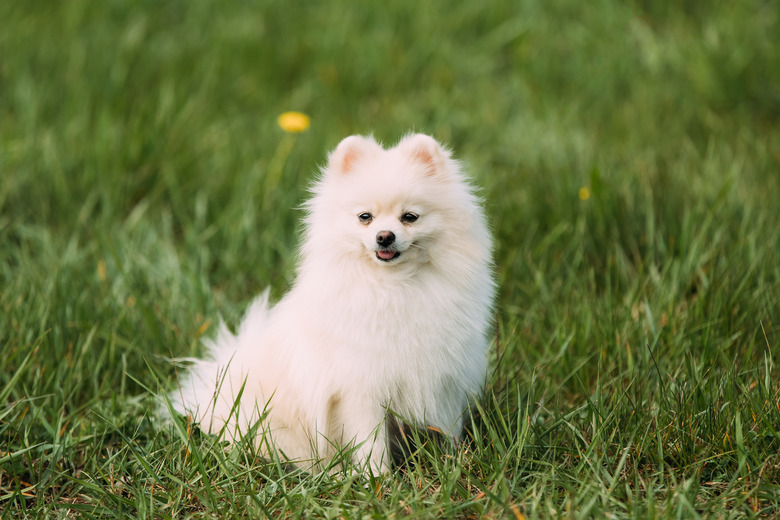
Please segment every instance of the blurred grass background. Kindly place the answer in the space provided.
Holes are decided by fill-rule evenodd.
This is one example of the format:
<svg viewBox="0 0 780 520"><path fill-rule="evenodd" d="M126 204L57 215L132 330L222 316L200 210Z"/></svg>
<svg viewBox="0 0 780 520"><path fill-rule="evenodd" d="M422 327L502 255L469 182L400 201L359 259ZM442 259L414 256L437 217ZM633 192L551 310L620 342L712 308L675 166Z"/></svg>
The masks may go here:
<svg viewBox="0 0 780 520"><path fill-rule="evenodd" d="M660 1L413 3L350 2L71 0L3 2L0 6L0 501L4 517L185 517L229 511L236 517L311 511L326 517L353 514L466 517L592 515L620 517L773 516L780 514L780 388L778 384L780 265L780 5L763 0L705 3ZM200 339L221 315L234 325L247 302L266 285L278 297L292 282L302 200L325 154L348 134L370 133L389 145L411 130L428 133L451 146L481 187L496 239L496 266L500 283L494 360L484 411L455 462L434 450L415 471L389 476L374 494L358 483L294 475L254 460L225 459L207 437L182 438L150 427L151 394L176 379L167 357L198 354ZM276 124L278 114L297 109L312 117L307 133L287 135ZM215 458L214 466L190 464L189 452ZM284 159L278 179L268 176L275 157Z"/></svg>

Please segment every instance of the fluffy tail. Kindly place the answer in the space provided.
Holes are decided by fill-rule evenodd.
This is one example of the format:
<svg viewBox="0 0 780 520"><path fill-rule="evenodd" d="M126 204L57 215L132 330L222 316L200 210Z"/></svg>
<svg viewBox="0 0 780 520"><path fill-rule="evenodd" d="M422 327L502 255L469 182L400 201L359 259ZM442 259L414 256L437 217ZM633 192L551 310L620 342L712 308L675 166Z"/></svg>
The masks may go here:
<svg viewBox="0 0 780 520"><path fill-rule="evenodd" d="M181 415L188 415L205 430L212 432L217 431L231 415L235 402L235 395L240 389L243 370L240 353L243 348L249 348L256 344L253 339L258 337L264 329L268 320L269 310L269 293L267 289L250 305L242 321L237 334L232 334L225 324L221 323L214 338L204 340L205 351L203 359L191 358L175 358L173 363L190 365L184 373L179 373L178 387L167 395L173 410ZM163 400L160 404L160 413L164 417L169 415L167 403Z"/></svg>

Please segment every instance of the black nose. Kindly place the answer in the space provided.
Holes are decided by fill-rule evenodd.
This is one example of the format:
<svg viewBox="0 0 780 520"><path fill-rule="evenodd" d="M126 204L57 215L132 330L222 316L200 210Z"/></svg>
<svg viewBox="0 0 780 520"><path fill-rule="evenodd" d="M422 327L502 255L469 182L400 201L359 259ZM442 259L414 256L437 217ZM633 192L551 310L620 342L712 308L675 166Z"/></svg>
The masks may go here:
<svg viewBox="0 0 780 520"><path fill-rule="evenodd" d="M386 247L390 246L395 240L395 236L393 232L389 231L381 231L377 233L376 238L377 243L381 246Z"/></svg>

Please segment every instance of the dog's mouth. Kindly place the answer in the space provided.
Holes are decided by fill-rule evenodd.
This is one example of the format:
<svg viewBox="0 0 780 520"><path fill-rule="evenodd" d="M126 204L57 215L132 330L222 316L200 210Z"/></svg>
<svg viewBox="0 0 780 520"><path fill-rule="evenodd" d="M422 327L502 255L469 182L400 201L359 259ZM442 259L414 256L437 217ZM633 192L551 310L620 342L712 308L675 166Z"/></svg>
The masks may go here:
<svg viewBox="0 0 780 520"><path fill-rule="evenodd" d="M401 253L397 251L381 249L376 251L376 256L380 261L387 262L391 261L400 256Z"/></svg>

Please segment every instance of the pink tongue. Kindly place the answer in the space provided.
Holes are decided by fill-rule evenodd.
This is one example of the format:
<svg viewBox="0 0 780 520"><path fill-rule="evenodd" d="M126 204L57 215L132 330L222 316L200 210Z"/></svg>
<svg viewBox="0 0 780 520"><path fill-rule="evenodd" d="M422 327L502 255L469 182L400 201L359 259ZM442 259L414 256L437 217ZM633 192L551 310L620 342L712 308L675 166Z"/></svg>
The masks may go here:
<svg viewBox="0 0 780 520"><path fill-rule="evenodd" d="M387 260L391 259L397 254L393 251L378 250L377 253L380 258Z"/></svg>

